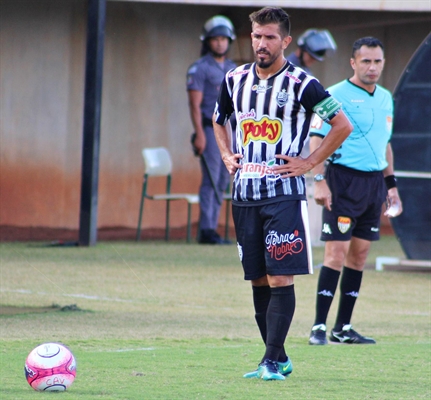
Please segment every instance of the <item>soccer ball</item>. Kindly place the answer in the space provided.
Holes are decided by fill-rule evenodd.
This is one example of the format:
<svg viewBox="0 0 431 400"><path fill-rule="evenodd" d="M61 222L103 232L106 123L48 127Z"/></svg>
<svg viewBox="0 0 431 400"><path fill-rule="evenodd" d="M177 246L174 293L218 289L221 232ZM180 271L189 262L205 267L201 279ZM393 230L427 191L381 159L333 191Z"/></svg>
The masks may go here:
<svg viewBox="0 0 431 400"><path fill-rule="evenodd" d="M71 351L66 347L59 343L45 343L38 346L31 351L28 356L25 363L25 374L27 381L32 388L37 391L65 391L74 381L76 374L76 361Z"/></svg>

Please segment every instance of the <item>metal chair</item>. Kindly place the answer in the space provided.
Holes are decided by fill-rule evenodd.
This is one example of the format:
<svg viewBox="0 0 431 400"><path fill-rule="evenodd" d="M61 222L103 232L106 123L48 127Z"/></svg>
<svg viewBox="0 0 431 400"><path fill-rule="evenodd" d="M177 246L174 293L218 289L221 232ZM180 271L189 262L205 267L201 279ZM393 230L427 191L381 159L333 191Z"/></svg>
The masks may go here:
<svg viewBox="0 0 431 400"><path fill-rule="evenodd" d="M152 200L160 200L166 202L166 217L165 240L169 241L169 233L170 227L169 223L170 215L170 201L181 200L186 201L188 205L187 216L187 242L191 242L191 208L193 204L199 204L199 194L183 193L171 193L172 169L172 161L169 151L163 147L156 148L143 148L142 153L144 159L145 167L141 198L139 212L139 217L137 229L136 241L140 241L142 219L145 199ZM161 194L155 194L151 195L147 193L148 182L150 177L166 177L166 192Z"/></svg>

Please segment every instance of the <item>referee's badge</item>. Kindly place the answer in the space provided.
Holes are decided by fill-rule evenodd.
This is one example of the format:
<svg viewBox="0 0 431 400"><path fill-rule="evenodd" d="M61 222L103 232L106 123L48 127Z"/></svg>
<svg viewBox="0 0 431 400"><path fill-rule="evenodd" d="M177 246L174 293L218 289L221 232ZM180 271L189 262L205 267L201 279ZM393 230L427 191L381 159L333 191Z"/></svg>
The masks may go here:
<svg viewBox="0 0 431 400"><path fill-rule="evenodd" d="M283 91L277 93L276 98L276 103L277 103L279 107L284 107L288 101L288 96L289 96L285 89L281 90Z"/></svg>
<svg viewBox="0 0 431 400"><path fill-rule="evenodd" d="M347 217L339 216L338 219L338 223L337 223L339 231L344 234L345 233L350 229L351 225L351 219Z"/></svg>

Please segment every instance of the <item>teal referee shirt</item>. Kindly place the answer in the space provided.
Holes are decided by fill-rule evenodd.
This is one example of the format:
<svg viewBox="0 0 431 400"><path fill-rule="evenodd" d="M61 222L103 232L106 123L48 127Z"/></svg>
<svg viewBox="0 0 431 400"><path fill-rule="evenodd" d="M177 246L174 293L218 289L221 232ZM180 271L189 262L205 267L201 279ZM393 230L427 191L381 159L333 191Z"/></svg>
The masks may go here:
<svg viewBox="0 0 431 400"><path fill-rule="evenodd" d="M328 88L328 92L332 94L335 99L342 103L342 109L354 127L353 131L343 143L329 159L334 164L339 164L359 171L382 171L387 167L386 154L386 148L392 133L393 109L393 101L391 93L386 89L377 85L373 94L347 80L346 80ZM315 115L310 131L310 135L325 137L330 130L330 126Z"/></svg>

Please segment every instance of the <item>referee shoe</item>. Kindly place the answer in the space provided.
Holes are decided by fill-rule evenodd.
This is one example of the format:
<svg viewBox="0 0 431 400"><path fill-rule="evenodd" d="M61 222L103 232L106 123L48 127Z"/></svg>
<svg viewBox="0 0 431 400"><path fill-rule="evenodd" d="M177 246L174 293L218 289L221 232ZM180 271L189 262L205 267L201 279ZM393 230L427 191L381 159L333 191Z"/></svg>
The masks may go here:
<svg viewBox="0 0 431 400"><path fill-rule="evenodd" d="M309 344L312 345L325 345L328 343L326 337L326 328L325 324L320 324L313 326L313 327L310 334L309 340Z"/></svg>
<svg viewBox="0 0 431 400"><path fill-rule="evenodd" d="M364 337L354 330L352 328L351 324L347 324L343 326L342 331L338 332L332 330L330 336L329 340L334 343L355 344L374 344L377 342L373 339L368 337Z"/></svg>

